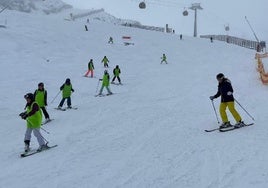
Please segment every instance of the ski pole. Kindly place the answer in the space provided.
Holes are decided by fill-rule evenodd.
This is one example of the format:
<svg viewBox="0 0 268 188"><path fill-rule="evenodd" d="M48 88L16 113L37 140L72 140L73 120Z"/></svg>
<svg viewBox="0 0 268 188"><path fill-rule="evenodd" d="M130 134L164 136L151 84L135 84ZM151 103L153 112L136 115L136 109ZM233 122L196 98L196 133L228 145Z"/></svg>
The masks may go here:
<svg viewBox="0 0 268 188"><path fill-rule="evenodd" d="M47 140L41 135L40 131L38 132L40 137L42 137L42 138L46 143L46 145L49 143L48 140ZM47 131L44 131L46 130L41 127L42 130L49 134Z"/></svg>
<svg viewBox="0 0 268 188"><path fill-rule="evenodd" d="M41 136L43 140L48 144L49 143L48 140L47 140L41 135L40 131L38 131L40 138ZM50 133L43 128L41 126L40 129L41 129L48 134ZM33 123L29 120L27 118L26 121L30 123L31 124Z"/></svg>
<svg viewBox="0 0 268 188"><path fill-rule="evenodd" d="M97 85L95 94L97 95L98 90L99 86L100 80L98 80L98 84Z"/></svg>
<svg viewBox="0 0 268 188"><path fill-rule="evenodd" d="M45 132L45 133L50 134L48 131L41 127L39 128ZM32 122L30 120L26 119L26 121L32 125ZM40 136L42 136L41 134ZM44 139L45 141L45 138Z"/></svg>
<svg viewBox="0 0 268 188"><path fill-rule="evenodd" d="M215 114L218 124L220 123L218 117L215 107L213 100L211 100L212 104Z"/></svg>
<svg viewBox="0 0 268 188"><path fill-rule="evenodd" d="M40 126L41 130L43 130L45 133L50 134L50 132L49 132L43 128L41 127Z"/></svg>
<svg viewBox="0 0 268 188"><path fill-rule="evenodd" d="M248 116L252 118L252 120L256 121L254 119L247 111L236 99L234 99L237 104L248 114Z"/></svg>
<svg viewBox="0 0 268 188"><path fill-rule="evenodd" d="M61 91L62 90L60 90L50 103L54 103L52 102L57 98Z"/></svg>

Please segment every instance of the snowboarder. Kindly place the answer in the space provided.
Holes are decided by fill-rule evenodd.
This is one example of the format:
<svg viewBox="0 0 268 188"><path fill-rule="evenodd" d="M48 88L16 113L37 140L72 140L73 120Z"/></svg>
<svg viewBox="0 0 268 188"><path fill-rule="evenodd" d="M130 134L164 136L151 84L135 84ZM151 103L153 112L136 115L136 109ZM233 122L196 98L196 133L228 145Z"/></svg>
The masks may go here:
<svg viewBox="0 0 268 188"><path fill-rule="evenodd" d="M39 106L35 101L34 99L34 95L31 93L29 93L24 96L24 97L27 102L26 107L25 106L26 110L27 111L20 113L21 118L27 121L27 128L25 134L24 140L25 146L25 152L31 151L30 150L31 133L33 132L34 136L36 137L39 144L39 147L37 151L41 151L48 148L46 141L42 135L40 131L40 129L42 121L42 113Z"/></svg>
<svg viewBox="0 0 268 188"><path fill-rule="evenodd" d="M161 65L164 61L167 65L166 56L164 53L162 57L161 56L162 61L161 59Z"/></svg>
<svg viewBox="0 0 268 188"><path fill-rule="evenodd" d="M182 34L180 34L180 40L182 40Z"/></svg>
<svg viewBox="0 0 268 188"><path fill-rule="evenodd" d="M91 79L93 77L93 73L94 67L93 61L91 58L88 64L88 70L84 76L87 77L90 72L91 74Z"/></svg>
<svg viewBox="0 0 268 188"><path fill-rule="evenodd" d="M102 79L99 79L99 81L102 81L102 85L100 91L98 95L102 95L103 88L105 87L107 89L108 93L108 95L113 94L110 90L109 87L110 78L109 74L107 70L106 71L105 69L104 74Z"/></svg>
<svg viewBox="0 0 268 188"><path fill-rule="evenodd" d="M44 87L44 83L41 82L38 84L38 88L39 89L35 90L34 95L35 100L41 109L44 115L46 120L45 121L46 124L47 122L51 121L48 113L46 109L47 103L47 92Z"/></svg>
<svg viewBox="0 0 268 188"><path fill-rule="evenodd" d="M107 57L105 55L103 59L102 58L102 63L104 63L104 67L107 68L109 67L108 64L109 61Z"/></svg>
<svg viewBox="0 0 268 188"><path fill-rule="evenodd" d="M65 82L60 88L60 89L62 92L62 99L58 107L58 109L61 109L65 101L66 98L67 100L67 104L68 108L72 108L71 103L71 93L74 92L74 88L73 90L71 82L69 78L67 78Z"/></svg>
<svg viewBox="0 0 268 188"><path fill-rule="evenodd" d="M218 85L218 89L217 93L213 96L210 96L211 101L212 100L221 96L221 101L219 109L220 114L222 121L222 126L221 124L220 128L226 128L232 126L229 121L226 112L226 108L228 107L229 110L233 116L236 121L235 127L238 128L244 125L244 123L241 118L241 117L237 111L236 112L234 101L233 93L233 89L231 83L229 79L225 77L223 73L219 73L216 77L219 83Z"/></svg>
<svg viewBox="0 0 268 188"><path fill-rule="evenodd" d="M109 44L113 44L113 39L114 38L110 37L108 42Z"/></svg>
<svg viewBox="0 0 268 188"><path fill-rule="evenodd" d="M119 82L119 84L121 84L121 80L119 76L121 72L120 67L119 69L119 65L115 65L117 66L113 69L113 72L114 76L111 83L114 84L115 77L116 78L117 78Z"/></svg>

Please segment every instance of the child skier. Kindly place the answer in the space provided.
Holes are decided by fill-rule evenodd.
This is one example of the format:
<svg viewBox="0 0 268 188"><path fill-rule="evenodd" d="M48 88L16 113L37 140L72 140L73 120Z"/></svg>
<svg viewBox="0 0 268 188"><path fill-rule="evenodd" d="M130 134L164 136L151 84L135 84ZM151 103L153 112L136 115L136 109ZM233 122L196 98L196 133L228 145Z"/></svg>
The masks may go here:
<svg viewBox="0 0 268 188"><path fill-rule="evenodd" d="M47 92L44 87L44 83L41 82L38 84L38 88L39 89L35 90L34 95L35 100L41 109L44 115L46 120L45 121L46 124L47 122L51 121L48 113L46 109L47 103Z"/></svg>
<svg viewBox="0 0 268 188"><path fill-rule="evenodd" d="M100 91L98 95L102 95L103 88L105 87L107 89L108 93L108 95L114 94L110 91L109 86L110 78L109 74L107 70L106 71L105 69L104 74L102 79L99 79L99 81L102 81L102 85Z"/></svg>
<svg viewBox="0 0 268 188"><path fill-rule="evenodd" d="M119 82L119 84L121 84L121 80L119 76L121 72L120 67L119 69L119 65L115 65L117 66L113 69L113 72L114 76L111 83L114 84L115 77L116 78L117 78Z"/></svg>
<svg viewBox="0 0 268 188"><path fill-rule="evenodd" d="M218 86L218 90L216 94L214 96L210 96L211 101L212 100L220 96L221 96L221 101L219 109L220 115L223 123L222 124L220 127L221 128L226 128L232 126L229 121L226 112L226 108L228 107L229 110L233 116L236 121L235 127L238 128L244 125L244 123L241 118L241 117L237 111L236 112L234 101L233 93L233 89L231 83L229 79L225 78L224 74L220 73L216 76L216 78L219 82Z"/></svg>
<svg viewBox="0 0 268 188"><path fill-rule="evenodd" d="M26 111L21 113L20 115L22 119L26 120L27 124L27 128L25 134L24 140L25 146L25 152L28 152L30 149L31 134L33 131L34 136L36 137L39 144L39 147L37 151L41 151L48 148L46 141L42 135L40 131L41 124L42 120L42 113L37 103L34 99L34 95L31 93L29 93L24 96L24 97L27 102L26 107Z"/></svg>
<svg viewBox="0 0 268 188"><path fill-rule="evenodd" d="M113 44L113 39L114 38L110 37L108 42L109 44Z"/></svg>
<svg viewBox="0 0 268 188"><path fill-rule="evenodd" d="M164 61L167 65L166 56L164 53L163 56L160 58L162 59L160 64L162 64Z"/></svg>
<svg viewBox="0 0 268 188"><path fill-rule="evenodd" d="M93 73L94 67L93 61L91 58L88 64L88 70L84 76L86 77L90 74L88 73L91 73L91 79L93 77Z"/></svg>
<svg viewBox="0 0 268 188"><path fill-rule="evenodd" d="M62 99L58 107L58 109L61 109L65 101L66 98L67 100L67 104L68 108L72 108L71 103L71 93L74 92L74 88L73 90L71 82L69 78L67 78L65 82L60 88L60 89L62 92Z"/></svg>
<svg viewBox="0 0 268 188"><path fill-rule="evenodd" d="M107 68L109 67L108 64L109 61L107 57L105 55L103 59L102 58L102 63L104 63L104 67Z"/></svg>

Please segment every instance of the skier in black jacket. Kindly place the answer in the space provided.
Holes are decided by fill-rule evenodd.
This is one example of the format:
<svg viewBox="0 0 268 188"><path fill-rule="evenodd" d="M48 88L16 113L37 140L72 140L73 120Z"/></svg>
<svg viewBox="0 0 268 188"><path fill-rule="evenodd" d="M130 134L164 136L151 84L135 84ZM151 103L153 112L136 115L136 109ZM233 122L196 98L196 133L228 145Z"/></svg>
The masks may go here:
<svg viewBox="0 0 268 188"><path fill-rule="evenodd" d="M234 106L233 87L232 89L231 81L227 78L225 78L224 74L220 73L216 76L216 77L219 83L218 85L218 89L217 93L213 96L210 96L211 101L212 100L221 96L221 101L219 109L220 115L223 123L222 124L220 127L221 128L226 128L230 126L231 126L230 122L228 119L226 112L226 110L227 106L229 110L233 116L236 121L235 127L240 127L244 125L240 115L239 114L236 110Z"/></svg>

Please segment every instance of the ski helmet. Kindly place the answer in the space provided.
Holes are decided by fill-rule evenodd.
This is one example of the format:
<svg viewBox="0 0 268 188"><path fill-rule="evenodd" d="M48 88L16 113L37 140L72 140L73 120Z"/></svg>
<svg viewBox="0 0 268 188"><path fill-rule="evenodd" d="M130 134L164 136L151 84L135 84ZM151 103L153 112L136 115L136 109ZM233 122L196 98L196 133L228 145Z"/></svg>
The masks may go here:
<svg viewBox="0 0 268 188"><path fill-rule="evenodd" d="M41 81L38 85L38 87L42 86L43 88L44 84L43 81L42 83Z"/></svg>
<svg viewBox="0 0 268 188"><path fill-rule="evenodd" d="M224 78L224 74L222 73L218 73L220 74L217 74L216 78L219 79L223 79Z"/></svg>
<svg viewBox="0 0 268 188"><path fill-rule="evenodd" d="M26 99L30 99L32 102L34 99L34 95L32 93L28 93L23 97Z"/></svg>
<svg viewBox="0 0 268 188"><path fill-rule="evenodd" d="M65 82L65 83L70 84L71 82L69 78L67 78Z"/></svg>

